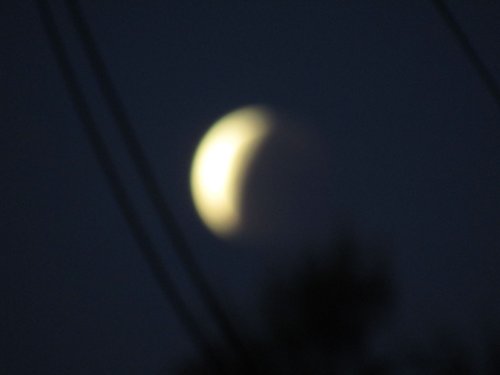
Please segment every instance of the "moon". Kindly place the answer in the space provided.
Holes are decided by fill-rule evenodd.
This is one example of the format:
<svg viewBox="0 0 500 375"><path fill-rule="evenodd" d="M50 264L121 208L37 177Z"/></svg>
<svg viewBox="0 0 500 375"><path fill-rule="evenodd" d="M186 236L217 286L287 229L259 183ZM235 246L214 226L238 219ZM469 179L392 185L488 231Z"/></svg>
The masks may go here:
<svg viewBox="0 0 500 375"><path fill-rule="evenodd" d="M212 232L222 237L229 237L240 229L243 223L242 212L242 193L246 176L251 164L264 140L269 137L274 127L271 113L263 107L253 106L243 108L232 112L219 119L208 131L202 139L196 150L192 164L190 182L192 195L196 210L204 223Z"/></svg>
<svg viewBox="0 0 500 375"><path fill-rule="evenodd" d="M306 235L314 240L318 239L318 230L325 222L330 207L327 201L330 195L324 182L328 171L326 154L315 140L311 139L309 130L290 117L264 106L250 106L238 109L222 117L211 126L201 140L195 152L192 164L190 178L191 193L196 211L207 228L218 237L243 245L270 245L283 248L298 245Z"/></svg>

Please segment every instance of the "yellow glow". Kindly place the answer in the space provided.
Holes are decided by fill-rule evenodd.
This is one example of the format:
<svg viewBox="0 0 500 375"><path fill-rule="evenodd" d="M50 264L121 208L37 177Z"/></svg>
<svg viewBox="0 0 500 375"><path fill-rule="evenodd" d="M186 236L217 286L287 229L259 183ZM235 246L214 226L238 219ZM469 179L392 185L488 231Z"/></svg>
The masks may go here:
<svg viewBox="0 0 500 375"><path fill-rule="evenodd" d="M201 141L195 153L191 171L191 190L196 209L204 222L213 232L221 236L226 236L235 232L241 224L241 194L245 176L258 147L271 131L272 121L270 114L264 109L260 107L247 107L230 113L219 120L211 127Z"/></svg>

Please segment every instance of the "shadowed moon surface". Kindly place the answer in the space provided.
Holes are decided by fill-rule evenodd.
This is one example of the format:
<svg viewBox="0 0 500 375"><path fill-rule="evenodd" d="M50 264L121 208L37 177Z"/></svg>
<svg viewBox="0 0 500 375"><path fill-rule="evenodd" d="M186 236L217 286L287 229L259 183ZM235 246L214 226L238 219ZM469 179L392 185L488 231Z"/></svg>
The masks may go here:
<svg viewBox="0 0 500 375"><path fill-rule="evenodd" d="M211 127L202 139L195 153L191 171L191 190L196 210L204 223L216 236L241 244L264 244L278 247L287 246L316 238L327 230L328 216L331 210L329 185L327 180L329 160L322 145L305 126L294 121L289 117L262 106L243 107L224 116Z"/></svg>

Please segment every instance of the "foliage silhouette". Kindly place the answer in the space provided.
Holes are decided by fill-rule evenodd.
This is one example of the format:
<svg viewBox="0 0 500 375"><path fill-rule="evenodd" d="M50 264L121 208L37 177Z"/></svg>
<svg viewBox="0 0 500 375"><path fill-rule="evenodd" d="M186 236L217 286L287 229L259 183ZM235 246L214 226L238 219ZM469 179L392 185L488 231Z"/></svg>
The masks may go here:
<svg viewBox="0 0 500 375"><path fill-rule="evenodd" d="M226 374L287 374L291 375L308 374L350 374L371 375L394 374L423 374L462 375L478 373L466 350L448 336L435 342L430 353L420 350L397 354L397 358L378 358L373 352L369 344L376 328L380 327L394 306L395 295L386 262L370 269L362 265L362 250L351 237L344 237L332 245L329 258L320 262L309 261L290 279L285 282L275 282L266 289L263 305L268 333L266 337L247 337L243 339L251 353L254 363L254 370L250 371L231 351L219 346L216 350L224 366ZM479 373L487 375L500 375L500 348L496 336L492 335L487 344L489 353L488 364ZM210 367L200 358L182 364L177 370L179 375L214 375Z"/></svg>

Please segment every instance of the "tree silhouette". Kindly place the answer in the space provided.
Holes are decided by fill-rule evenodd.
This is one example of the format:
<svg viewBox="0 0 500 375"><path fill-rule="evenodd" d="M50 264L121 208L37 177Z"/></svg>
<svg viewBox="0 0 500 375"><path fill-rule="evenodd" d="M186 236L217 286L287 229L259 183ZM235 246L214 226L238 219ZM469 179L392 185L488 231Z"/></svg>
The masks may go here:
<svg viewBox="0 0 500 375"><path fill-rule="evenodd" d="M358 247L351 239L345 238L333 245L330 258L319 263L310 260L291 280L271 285L267 292L263 306L269 333L267 337L244 339L254 361L255 369L261 374L292 374L329 373L340 371L362 370L365 374L378 374L381 364L371 360L366 344L372 330L387 312L392 298L391 286L386 270L363 270L357 262ZM218 348L228 373L233 374L247 373L248 368L226 350ZM178 373L185 375L198 374L211 374L209 367L201 360L184 366Z"/></svg>
<svg viewBox="0 0 500 375"><path fill-rule="evenodd" d="M371 375L394 374L422 374L463 375L477 373L466 349L448 337L434 341L429 350L414 350L398 354L396 358L380 359L372 352L369 343L374 331L389 316L394 303L394 292L386 263L370 268L363 266L361 259L362 249L352 237L344 237L333 244L329 252L330 256L320 261L307 261L300 270L288 280L272 283L264 293L263 306L268 334L264 337L243 337L254 363L251 369L229 350L218 346L217 351L227 374L287 374L291 375L308 374L348 374ZM487 375L500 375L500 348L497 336L491 334L487 343L488 361L480 373ZM213 370L201 358L181 364L177 372L182 375L213 375Z"/></svg>

